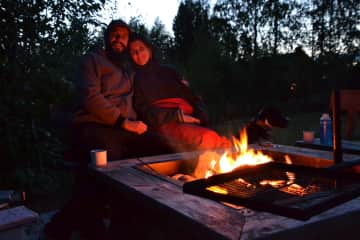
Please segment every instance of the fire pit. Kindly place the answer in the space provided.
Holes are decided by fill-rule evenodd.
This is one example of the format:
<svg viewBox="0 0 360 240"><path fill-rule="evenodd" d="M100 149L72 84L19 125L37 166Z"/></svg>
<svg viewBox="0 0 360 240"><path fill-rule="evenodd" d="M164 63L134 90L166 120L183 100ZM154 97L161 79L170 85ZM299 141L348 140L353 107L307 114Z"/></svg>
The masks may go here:
<svg viewBox="0 0 360 240"><path fill-rule="evenodd" d="M195 158L186 160L180 159L162 162L157 162L149 164L139 164L136 168L155 176L159 177L180 187L183 187L184 192L219 201L247 207L257 210L266 211L284 216L301 220L306 220L317 214L360 195L360 175L346 172L326 169L322 167L332 163L326 163L326 161L321 164L315 159L305 157L301 158L288 154L282 155L278 152L274 152L268 149L263 149L274 161L254 166L243 166L229 173L224 173L211 176L207 178L196 177L199 165L203 165L204 153ZM206 152L205 157L221 156L221 154L214 152ZM296 160L296 164L286 164L291 158Z"/></svg>
<svg viewBox="0 0 360 240"><path fill-rule="evenodd" d="M301 220L306 220L321 212L360 195L360 176L340 171L317 167L304 161L298 161L294 166L292 158L297 158L288 154L273 154L277 151L267 151L263 154L263 149L248 148L246 132L242 131L240 135L240 140L233 139L234 145L233 149L213 151L205 151L195 159L148 164L141 165L140 169L166 179L180 186L185 182L182 188L184 192L219 201L248 207L254 209L273 213Z"/></svg>
<svg viewBox="0 0 360 240"><path fill-rule="evenodd" d="M360 197L338 205L305 221L300 221L292 217L281 216L279 212L275 214L264 211L250 210L254 207L245 207L243 203L235 205L224 204L218 199L212 200L192 194L183 193L183 186L194 181L205 180L203 175L197 179L188 179L194 172L198 165L199 159L203 159L205 155L209 157L209 153L199 152L182 153L131 159L109 162L105 168L90 168L96 178L115 192L120 193L136 206L149 209L150 213L156 212L156 218L163 219L162 224L142 223L151 225L151 229L165 235L170 239L182 232L182 239L261 239L265 238L278 239L314 239L314 235L320 238L342 237L349 239L357 234L353 230L353 222L360 220ZM315 170L310 172L315 174L318 180L317 170L333 166L332 153L324 151L281 145L261 147L254 145L252 149L260 149L263 153L272 157L274 161L267 166L274 164L285 164L290 158L293 165L284 172L295 172L295 182L301 179L301 166L308 167ZM359 155L344 154L343 158L345 163L350 163L359 159ZM306 188L308 190L300 193L305 197L310 196L313 190L318 188ZM288 181L294 178L285 174L279 174ZM136 222L140 222L144 213L138 216ZM244 181L256 181L248 176ZM214 153L222 157L224 151ZM330 175L329 186L334 186ZM255 167L261 172L261 165ZM271 181L273 176L266 176ZM205 189L210 185L204 185Z"/></svg>
<svg viewBox="0 0 360 240"><path fill-rule="evenodd" d="M340 135L335 123L333 154L329 152L288 146L272 145L266 147L253 146L248 150L246 138L240 137L240 142L234 145L235 149L204 152L192 152L140 158L111 162L104 168L92 168L95 177L123 195L135 206L143 206L141 212L133 224L137 225L145 212L156 212L158 218L162 219L160 224L152 224L150 229L156 230L168 239L223 239L314 239L331 238L358 239L358 234L353 228L353 222L360 220L360 197L354 198L359 195L359 177L352 166L360 164L359 155L343 154L339 145ZM221 201L233 203L231 207ZM333 122L340 122L335 117ZM312 217L306 221L300 221L296 219L304 220Z"/></svg>

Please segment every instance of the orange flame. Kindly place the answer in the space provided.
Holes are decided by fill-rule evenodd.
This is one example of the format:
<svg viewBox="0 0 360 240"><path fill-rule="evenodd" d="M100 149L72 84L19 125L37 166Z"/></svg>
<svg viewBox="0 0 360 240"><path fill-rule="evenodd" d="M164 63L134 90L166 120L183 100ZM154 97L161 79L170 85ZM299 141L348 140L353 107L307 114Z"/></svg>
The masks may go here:
<svg viewBox="0 0 360 240"><path fill-rule="evenodd" d="M252 165L256 165L261 164L272 161L274 160L269 156L264 154L260 151L256 151L253 149L248 149L248 140L245 128L240 133L240 141L234 137L232 139L235 150L235 153L231 153L227 151L218 159L212 159L208 164L208 169L204 175L206 179L207 178L215 174L224 173L229 172L241 166L247 165L251 166Z"/></svg>

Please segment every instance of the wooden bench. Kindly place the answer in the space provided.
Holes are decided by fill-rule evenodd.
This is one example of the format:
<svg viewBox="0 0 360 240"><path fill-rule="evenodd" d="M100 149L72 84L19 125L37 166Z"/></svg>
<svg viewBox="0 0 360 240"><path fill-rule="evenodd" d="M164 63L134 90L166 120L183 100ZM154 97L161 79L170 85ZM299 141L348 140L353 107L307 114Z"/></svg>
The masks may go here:
<svg viewBox="0 0 360 240"><path fill-rule="evenodd" d="M0 210L0 240L26 240L25 226L38 220L39 216L37 213L29 209L24 206L19 206L7 209Z"/></svg>

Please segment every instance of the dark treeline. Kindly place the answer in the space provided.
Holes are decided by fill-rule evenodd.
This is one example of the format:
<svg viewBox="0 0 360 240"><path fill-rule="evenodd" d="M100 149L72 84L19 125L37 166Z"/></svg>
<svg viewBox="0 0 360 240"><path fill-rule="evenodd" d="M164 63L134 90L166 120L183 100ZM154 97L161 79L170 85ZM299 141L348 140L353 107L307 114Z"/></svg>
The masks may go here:
<svg viewBox="0 0 360 240"><path fill-rule="evenodd" d="M330 93L336 84L342 88L360 88L360 51L360 0L219 0L212 8L206 0L183 0L173 21L173 35L166 32L163 24L158 19L150 29L137 17L131 19L130 24L133 29L147 34L158 47L157 55L161 61L174 64L181 70L197 93L202 96L208 107L214 124L231 119L238 119L252 114L261 106L265 104L277 105L288 111L322 111L328 108ZM0 5L0 52L0 144L5 151L2 156L3 166L11 167L24 165L41 167L61 158L62 144L54 133L51 120L63 121L65 117L60 114L53 116L54 108L70 104L74 95L74 71L81 55L90 49L102 43L102 32L107 23L101 22L98 16L106 0L1 0Z"/></svg>

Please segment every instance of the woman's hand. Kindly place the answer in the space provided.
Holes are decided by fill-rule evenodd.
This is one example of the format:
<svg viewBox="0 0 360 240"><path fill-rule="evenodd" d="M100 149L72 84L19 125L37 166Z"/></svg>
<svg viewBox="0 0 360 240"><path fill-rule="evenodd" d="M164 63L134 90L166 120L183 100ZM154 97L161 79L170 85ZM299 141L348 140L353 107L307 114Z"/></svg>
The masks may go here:
<svg viewBox="0 0 360 240"><path fill-rule="evenodd" d="M122 125L123 129L124 129L128 131L136 133L140 135L147 131L147 126L144 122L140 121L134 121L126 119L125 119Z"/></svg>
<svg viewBox="0 0 360 240"><path fill-rule="evenodd" d="M190 116L192 115L183 114L183 122L186 123L200 124L200 120L197 118Z"/></svg>

